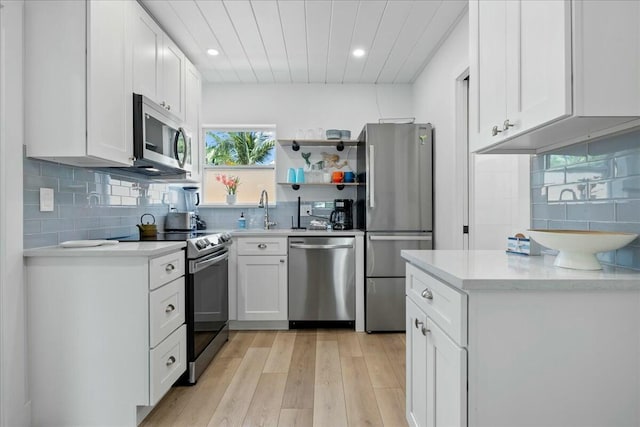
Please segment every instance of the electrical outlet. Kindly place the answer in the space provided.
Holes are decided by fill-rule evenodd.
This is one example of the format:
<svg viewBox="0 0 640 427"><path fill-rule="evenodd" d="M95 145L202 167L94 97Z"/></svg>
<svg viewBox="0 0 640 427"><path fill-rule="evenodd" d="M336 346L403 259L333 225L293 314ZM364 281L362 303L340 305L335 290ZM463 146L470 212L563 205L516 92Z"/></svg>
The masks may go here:
<svg viewBox="0 0 640 427"><path fill-rule="evenodd" d="M310 216L308 215L312 214L312 205L308 204L310 205L301 205L300 208L300 216Z"/></svg>
<svg viewBox="0 0 640 427"><path fill-rule="evenodd" d="M51 188L40 188L40 212L49 212L54 211L54 190Z"/></svg>

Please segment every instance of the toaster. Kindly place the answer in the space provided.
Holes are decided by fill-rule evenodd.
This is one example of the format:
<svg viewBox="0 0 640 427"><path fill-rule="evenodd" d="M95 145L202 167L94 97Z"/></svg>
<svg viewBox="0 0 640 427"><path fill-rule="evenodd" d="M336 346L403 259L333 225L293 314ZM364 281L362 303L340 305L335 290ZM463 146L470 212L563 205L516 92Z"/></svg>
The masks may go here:
<svg viewBox="0 0 640 427"><path fill-rule="evenodd" d="M196 220L195 215L191 212L169 212L165 219L165 225L164 229L167 231L190 231L196 229Z"/></svg>

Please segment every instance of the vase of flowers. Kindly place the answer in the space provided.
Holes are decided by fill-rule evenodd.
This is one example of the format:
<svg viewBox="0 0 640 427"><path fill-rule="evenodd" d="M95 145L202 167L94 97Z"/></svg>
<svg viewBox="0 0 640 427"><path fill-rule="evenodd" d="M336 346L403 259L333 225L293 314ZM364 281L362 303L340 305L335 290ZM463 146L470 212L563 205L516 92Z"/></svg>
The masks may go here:
<svg viewBox="0 0 640 427"><path fill-rule="evenodd" d="M228 176L224 174L220 174L216 176L216 180L222 183L225 188L226 194L227 192L226 198L227 204L231 205L236 203L236 196L237 188L239 184L239 177L230 175Z"/></svg>

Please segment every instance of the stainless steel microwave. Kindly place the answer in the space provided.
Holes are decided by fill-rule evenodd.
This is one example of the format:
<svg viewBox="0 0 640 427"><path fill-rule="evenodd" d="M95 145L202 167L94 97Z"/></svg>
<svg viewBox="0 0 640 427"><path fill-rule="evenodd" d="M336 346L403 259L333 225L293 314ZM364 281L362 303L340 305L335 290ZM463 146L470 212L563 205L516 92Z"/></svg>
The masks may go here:
<svg viewBox="0 0 640 427"><path fill-rule="evenodd" d="M192 172L191 136L185 129L179 119L171 114L164 108L143 95L133 93L133 137L135 162L134 167L140 173L151 176L170 176L183 177Z"/></svg>

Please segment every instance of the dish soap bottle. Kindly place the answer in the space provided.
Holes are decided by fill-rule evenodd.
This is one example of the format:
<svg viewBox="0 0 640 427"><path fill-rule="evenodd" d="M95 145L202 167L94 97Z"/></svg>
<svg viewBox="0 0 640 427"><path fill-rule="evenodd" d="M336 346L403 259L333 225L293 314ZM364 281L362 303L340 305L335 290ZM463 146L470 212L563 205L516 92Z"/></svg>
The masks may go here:
<svg viewBox="0 0 640 427"><path fill-rule="evenodd" d="M244 216L243 212L241 212L241 214L239 218L238 219L238 228L241 229L246 229L246 219Z"/></svg>

